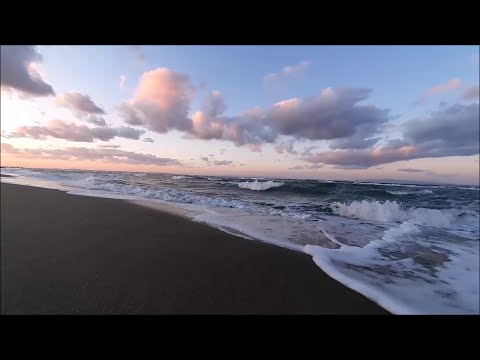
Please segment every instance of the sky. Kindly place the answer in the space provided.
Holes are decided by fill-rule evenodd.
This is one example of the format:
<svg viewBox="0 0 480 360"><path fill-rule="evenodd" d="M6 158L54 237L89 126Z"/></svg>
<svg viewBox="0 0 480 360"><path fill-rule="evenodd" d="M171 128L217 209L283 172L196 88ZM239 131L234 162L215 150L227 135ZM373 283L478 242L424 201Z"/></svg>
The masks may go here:
<svg viewBox="0 0 480 360"><path fill-rule="evenodd" d="M1 166L156 172L182 174L219 175L351 180L372 180L391 179L479 185L479 46L136 46L1 46Z"/></svg>

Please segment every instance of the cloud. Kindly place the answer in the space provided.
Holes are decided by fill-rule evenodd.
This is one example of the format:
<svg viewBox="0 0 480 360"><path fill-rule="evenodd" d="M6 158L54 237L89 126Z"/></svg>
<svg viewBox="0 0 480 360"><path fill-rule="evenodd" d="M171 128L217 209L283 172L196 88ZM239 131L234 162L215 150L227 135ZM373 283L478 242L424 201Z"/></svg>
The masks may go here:
<svg viewBox="0 0 480 360"><path fill-rule="evenodd" d="M233 164L233 161L223 160L217 160L213 161L213 164L216 165L229 165Z"/></svg>
<svg viewBox="0 0 480 360"><path fill-rule="evenodd" d="M303 99L291 99L278 102L270 109L266 111L256 108L234 117L220 116L213 117L203 112L196 112L193 116L193 127L189 131L189 137L208 140L215 139L231 141L237 146L248 145L252 151L258 151L262 143L274 143L279 135L291 136L297 139L326 140L332 140L346 138L345 142L334 142L332 146L337 147L345 147L354 143L357 148L365 148L377 142L378 138L363 140L365 134L372 135L378 132L389 119L388 110L383 110L371 105L362 105L358 103L367 98L371 90L366 89L338 89L326 88L319 95ZM289 144L279 143L276 148L277 151L288 151Z"/></svg>
<svg viewBox="0 0 480 360"><path fill-rule="evenodd" d="M130 139L138 140L145 132L144 130L140 130L129 127L120 126L115 128L110 128L115 132L115 136Z"/></svg>
<svg viewBox="0 0 480 360"><path fill-rule="evenodd" d="M119 86L122 91L124 88L125 83L126 81L126 77L125 75L121 75L120 78Z"/></svg>
<svg viewBox="0 0 480 360"><path fill-rule="evenodd" d="M311 169L318 169L323 167L325 165L321 164L310 164L308 165L304 168Z"/></svg>
<svg viewBox="0 0 480 360"><path fill-rule="evenodd" d="M56 105L59 106L71 109L80 114L105 114L105 111L97 105L94 102L88 95L79 93L79 92L72 91L66 93L61 96L57 96L55 100Z"/></svg>
<svg viewBox="0 0 480 360"><path fill-rule="evenodd" d="M182 165L178 160L169 158L160 158L155 155L138 153L108 148L83 148L71 147L60 149L18 149L9 144L1 143L1 153L15 154L17 156L30 157L59 160L78 160L101 161L111 163L133 164L154 165L160 166L173 165L177 166Z"/></svg>
<svg viewBox="0 0 480 360"><path fill-rule="evenodd" d="M402 169L397 169L397 171L408 172L426 172L426 170L411 168L400 168Z"/></svg>
<svg viewBox="0 0 480 360"><path fill-rule="evenodd" d="M104 118L100 116L92 115L90 115L86 117L85 116L84 120L95 125L100 126L107 126L107 124Z"/></svg>
<svg viewBox="0 0 480 360"><path fill-rule="evenodd" d="M289 170L297 170L304 169L304 166L297 165L299 166L295 166L293 167L287 169Z"/></svg>
<svg viewBox="0 0 480 360"><path fill-rule="evenodd" d="M150 138L147 137L142 140L145 142L155 143L153 142L155 141L151 138Z"/></svg>
<svg viewBox="0 0 480 360"><path fill-rule="evenodd" d="M59 119L55 120L51 120L46 126L22 126L18 127L11 133L4 136L11 138L19 138L23 137L32 138L43 140L48 136L76 142L93 142L94 140L107 141L116 137L120 137L138 140L146 131L122 126L114 128L106 127L97 127L91 128L84 125L77 125L74 123L67 123Z"/></svg>
<svg viewBox="0 0 480 360"><path fill-rule="evenodd" d="M209 158L207 157L201 157L200 159L207 162L209 161Z"/></svg>
<svg viewBox="0 0 480 360"><path fill-rule="evenodd" d="M263 78L263 82L264 86L269 88L285 82L289 80L293 79L304 73L308 68L310 64L308 61L301 61L297 64L292 66L286 66L278 73L272 73L267 75Z"/></svg>
<svg viewBox="0 0 480 360"><path fill-rule="evenodd" d="M145 73L141 77L134 97L130 100L121 104L118 108L121 116L127 124L134 125L140 125L150 130L160 133L164 133L174 129L184 131L189 131L192 127L192 121L188 116L191 101L195 92L188 76L183 74L177 73L166 68L159 68Z"/></svg>
<svg viewBox="0 0 480 360"><path fill-rule="evenodd" d="M311 151L314 149L318 148L318 146L311 146L304 148L304 149L301 154L301 156L305 157L306 156L311 155Z"/></svg>
<svg viewBox="0 0 480 360"><path fill-rule="evenodd" d="M326 140L345 139L331 144L332 148L346 148L350 146L365 148L375 143L379 138L373 137L390 118L388 111L371 105L359 104L368 98L371 89L342 89L326 88L317 95L303 99L291 99L280 101L266 111L258 107L246 111L235 116L225 116L226 106L222 94L216 90L211 92L200 110L189 116L190 106L194 93L194 89L188 76L165 68L157 68L142 75L134 97L118 107L121 116L127 124L142 126L147 129L159 133L165 133L172 130L180 130L188 139L221 140L232 142L235 146L246 146L253 151L261 151L262 144L274 143L281 134L297 139ZM277 151L289 151L290 144L277 144ZM285 73L295 73L289 70Z"/></svg>
<svg viewBox="0 0 480 360"><path fill-rule="evenodd" d="M462 95L462 98L466 100L474 100L478 101L479 99L479 85L475 85L465 90Z"/></svg>
<svg viewBox="0 0 480 360"><path fill-rule="evenodd" d="M277 131L284 135L289 135L299 138L304 138L314 140L330 140L351 137L360 131L364 132L365 128L369 130L375 132L378 126L390 120L387 110L383 110L371 105L363 105L357 104L367 98L371 91L367 89L340 89L326 88L318 95L300 100L296 98L278 102L267 114L268 123Z"/></svg>
<svg viewBox="0 0 480 360"><path fill-rule="evenodd" d="M337 166L333 166L333 169L349 170L364 169L365 169L365 167L361 165L335 165Z"/></svg>
<svg viewBox="0 0 480 360"><path fill-rule="evenodd" d="M291 140L287 142L282 142L275 144L274 148L276 152L282 154L285 152L289 153L290 154L296 155L299 153L293 149L293 144L295 140Z"/></svg>
<svg viewBox="0 0 480 360"><path fill-rule="evenodd" d="M453 78L447 82L433 87L427 90L426 95L426 96L430 96L453 90L459 89L462 85L461 80L458 78Z"/></svg>
<svg viewBox="0 0 480 360"><path fill-rule="evenodd" d="M422 96L415 104L419 104L426 101L429 98L435 95L436 95L453 90L456 90L462 87L462 83L460 79L458 78L452 78L452 79L448 81L445 83L434 86L427 90Z"/></svg>
<svg viewBox="0 0 480 360"><path fill-rule="evenodd" d="M213 117L220 115L225 112L226 108L226 104L223 95L217 90L213 90L209 95L206 101L203 106L203 112L207 115Z"/></svg>
<svg viewBox="0 0 480 360"><path fill-rule="evenodd" d="M137 45L127 45L126 47L129 52L133 55L140 64L144 65L146 62L146 57L144 52L141 46Z"/></svg>
<svg viewBox="0 0 480 360"><path fill-rule="evenodd" d="M446 173L448 174L443 173L439 173L431 171L421 169L409 168L403 168L401 169L397 169L397 171L409 172L410 173L422 173L433 176L442 177L449 177L454 176L459 174L456 173Z"/></svg>
<svg viewBox="0 0 480 360"><path fill-rule="evenodd" d="M456 104L433 113L428 118L420 120L419 119L407 121L403 126L403 139L390 140L385 146L371 149L355 149L339 150L308 155L302 159L311 163L321 163L347 167L367 168L373 166L397 161L421 158L474 155L479 153L479 107L478 103L467 105Z"/></svg>
<svg viewBox="0 0 480 360"><path fill-rule="evenodd" d="M114 144L100 144L96 146L99 148L112 148L117 149L115 148L120 148L120 145Z"/></svg>
<svg viewBox="0 0 480 360"><path fill-rule="evenodd" d="M246 166L246 164L242 163L240 163L239 166Z"/></svg>
<svg viewBox="0 0 480 360"><path fill-rule="evenodd" d="M0 83L2 88L10 90L14 89L26 95L35 96L45 96L56 95L52 86L45 82L35 68L35 64L42 61L42 57L37 51L35 46L24 45L16 46L1 45L1 52Z"/></svg>

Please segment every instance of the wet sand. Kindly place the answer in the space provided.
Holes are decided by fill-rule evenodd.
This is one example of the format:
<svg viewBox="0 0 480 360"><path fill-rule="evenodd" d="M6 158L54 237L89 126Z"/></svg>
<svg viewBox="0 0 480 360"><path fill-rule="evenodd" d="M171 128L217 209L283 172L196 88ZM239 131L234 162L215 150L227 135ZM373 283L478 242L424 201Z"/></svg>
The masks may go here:
<svg viewBox="0 0 480 360"><path fill-rule="evenodd" d="M180 216L140 206L121 200L107 199L70 195L60 191L1 183L1 314L388 314L388 312L368 299L334 280L320 270L308 255L231 235L203 224L196 223Z"/></svg>

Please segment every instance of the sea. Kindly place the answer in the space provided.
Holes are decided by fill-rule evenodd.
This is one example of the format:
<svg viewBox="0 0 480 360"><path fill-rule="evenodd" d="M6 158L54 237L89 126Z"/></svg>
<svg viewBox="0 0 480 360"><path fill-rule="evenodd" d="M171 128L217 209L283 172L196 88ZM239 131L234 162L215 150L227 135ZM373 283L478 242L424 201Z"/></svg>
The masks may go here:
<svg viewBox="0 0 480 360"><path fill-rule="evenodd" d="M155 203L171 205L181 209L191 219L242 237L247 241L261 241L311 255L314 263L331 277L369 298L394 314L480 314L479 279L480 242L479 231L480 194L478 186L318 180L278 179L251 177L193 176L152 173L66 170L11 168L2 168L0 172L13 177L2 177L0 182L58 189L76 195L124 199L151 205Z"/></svg>

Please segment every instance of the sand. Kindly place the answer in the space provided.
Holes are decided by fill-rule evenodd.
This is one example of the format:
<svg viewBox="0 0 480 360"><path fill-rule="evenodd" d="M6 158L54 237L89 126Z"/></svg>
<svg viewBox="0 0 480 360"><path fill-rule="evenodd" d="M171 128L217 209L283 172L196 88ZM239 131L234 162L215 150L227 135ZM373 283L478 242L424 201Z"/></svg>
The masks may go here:
<svg viewBox="0 0 480 360"><path fill-rule="evenodd" d="M388 314L388 312L373 302L329 277L316 266L310 256L271 245L234 236L174 214L139 206L122 200L96 198L71 195L60 191L1 183L1 314Z"/></svg>

